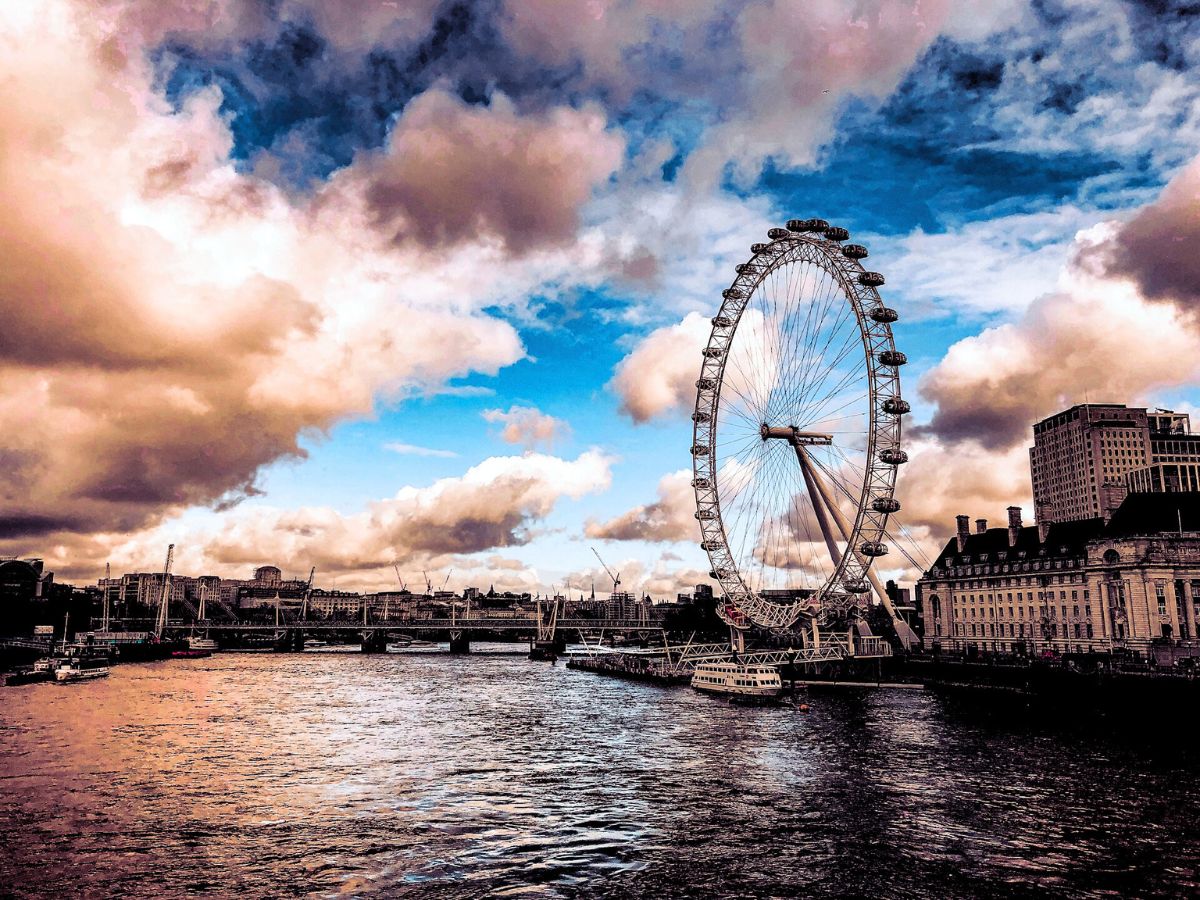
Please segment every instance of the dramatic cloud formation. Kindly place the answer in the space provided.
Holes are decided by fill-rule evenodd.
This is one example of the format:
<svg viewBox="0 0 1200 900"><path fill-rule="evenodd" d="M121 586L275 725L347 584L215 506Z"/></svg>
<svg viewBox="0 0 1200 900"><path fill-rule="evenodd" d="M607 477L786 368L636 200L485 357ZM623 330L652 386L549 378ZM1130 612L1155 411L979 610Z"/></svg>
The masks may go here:
<svg viewBox="0 0 1200 900"><path fill-rule="evenodd" d="M698 313L690 313L680 323L655 330L645 338L619 364L611 384L620 399L621 410L638 422L644 422L666 413L679 412L692 406L695 395L695 381L699 375L702 351L712 330L708 318Z"/></svg>
<svg viewBox="0 0 1200 900"><path fill-rule="evenodd" d="M688 0L412 0L48 0L0 5L0 553L43 554L65 578L95 574L105 561L142 569L176 538L185 570L230 572L268 559L306 572L308 557L354 584L385 586L394 554L512 587L563 575L582 537L668 543L679 557L623 568L666 594L703 569L686 475L688 416L717 298L766 228L795 215L827 215L867 242L899 310L906 390L915 407L905 440L913 459L901 474L902 517L925 553L960 512L991 517L1029 497L1024 449L1031 421L1084 398L1179 405L1196 379L1200 162L1187 163L1200 139L1199 17L1179 5L923 0L692 2ZM606 382L623 415L572 417L579 439L665 472L656 499L620 492L615 519L542 520L558 501L607 486L607 461L538 456L568 434L566 424L540 411L601 393ZM489 427L533 462L484 461ZM412 485L440 478L457 452L468 474L394 496L398 469ZM447 443L446 421L463 423L462 442ZM668 438L649 446L640 422Z"/></svg>
<svg viewBox="0 0 1200 900"><path fill-rule="evenodd" d="M448 92L434 88L410 103L397 123L387 147L378 154L363 154L350 169L332 180L333 190L345 190L348 181L364 194L372 221L398 244L413 240L431 248L473 240L493 240L519 254L544 244L562 243L575 236L580 209L595 188L615 171L623 155L623 139L605 128L605 116L597 109L558 108L540 116L519 116L511 102L500 93L494 94L488 107L469 106Z"/></svg>
<svg viewBox="0 0 1200 900"><path fill-rule="evenodd" d="M688 470L681 470L662 477L658 485L658 500L654 503L637 507L607 522L588 521L585 532L588 537L609 540L636 540L660 542L699 540L699 531L695 518L695 496L691 485L692 473Z"/></svg>
<svg viewBox="0 0 1200 900"><path fill-rule="evenodd" d="M214 89L196 93L175 113L154 93L151 73L132 55L114 70L97 31L69 4L59 3L34 16L6 19L0 68L0 196L0 302L7 322L0 343L0 457L0 536L138 528L164 512L252 493L260 467L282 457L301 456L300 435L327 429L344 417L371 413L377 397L433 392L451 378L473 372L494 373L525 353L513 327L479 309L523 293L567 258L517 267L496 251L474 247L428 259L421 247L397 246L397 229L411 228L422 241L492 239L527 251L538 240L565 240L596 177L603 178L620 157L621 141L605 134L598 115L568 110L524 122L503 99L475 111L438 92L414 105L395 133L406 160L420 163L422 185L398 156L370 157L342 173L306 208L228 161L232 141ZM490 179L512 184L515 194L485 190L476 178L492 157L532 167L511 179L492 169ZM370 226L388 225L383 242ZM434 160L458 144L458 155ZM499 202L478 200L475 189Z"/></svg>
<svg viewBox="0 0 1200 900"><path fill-rule="evenodd" d="M688 162L688 171L699 183L710 184L730 162L745 179L753 178L768 157L789 166L812 164L817 148L828 138L836 110L850 96L881 100L922 52L943 32L979 37L1011 18L1017 3L1005 1L974 5L969 15L946 0L871 0L851 6L830 0L799 5L787 0L768 0L740 7L736 16L723 4L690 3L685 0L506 0L502 28L515 49L569 71L577 65L581 79L625 99L649 81L670 100L709 109L715 122L698 151Z"/></svg>
<svg viewBox="0 0 1200 900"><path fill-rule="evenodd" d="M596 451L589 451L572 460L532 453L516 457L492 457L468 469L463 475L439 480L426 487L404 487L393 498L373 502L360 512L346 514L325 506L280 509L262 506L242 507L224 513L219 528L196 527L184 530L178 523L139 533L131 541L112 536L88 542L75 541L61 559L48 557L69 573L96 571L108 560L123 570L145 569L147 559L156 559L168 539L177 543L180 570L232 574L270 560L302 568L315 565L326 577L347 576L359 583L392 581L391 563L397 561L403 571L471 566L488 568L487 560L472 560L462 555L527 544L535 526L564 498L576 499L609 489L611 459Z"/></svg>
<svg viewBox="0 0 1200 900"><path fill-rule="evenodd" d="M254 0L95 0L115 38L136 50L172 38L209 44L227 41L270 41L288 26L312 26L321 38L341 50L368 50L381 44L407 43L425 35L442 0L406 0L402 3L385 0L341 0L333 4L320 0L281 0L269 4Z"/></svg>
<svg viewBox="0 0 1200 900"><path fill-rule="evenodd" d="M536 408L513 405L506 411L499 409L487 409L481 414L483 419L489 423L504 425L500 435L501 439L508 443L521 445L531 449L537 446L551 447L569 433L570 429L565 421L541 412Z"/></svg>
<svg viewBox="0 0 1200 900"><path fill-rule="evenodd" d="M1131 277L1149 299L1172 301L1184 312L1193 317L1200 315L1200 173L1200 157L1197 157L1166 186L1158 200L1143 209L1120 229L1108 248L1110 255L1108 270L1111 275Z"/></svg>
<svg viewBox="0 0 1200 900"><path fill-rule="evenodd" d="M926 432L950 441L971 440L1000 451L1031 439L1031 423L1060 409L1089 398L1097 402L1148 401L1156 390L1194 382L1200 369L1196 328L1175 306L1145 301L1132 282L1110 279L1099 264L1114 244L1121 246L1120 228L1102 224L1079 234L1073 259L1063 271L1060 289L1035 301L1017 322L1001 324L953 344L942 361L919 381L920 394L938 407Z"/></svg>

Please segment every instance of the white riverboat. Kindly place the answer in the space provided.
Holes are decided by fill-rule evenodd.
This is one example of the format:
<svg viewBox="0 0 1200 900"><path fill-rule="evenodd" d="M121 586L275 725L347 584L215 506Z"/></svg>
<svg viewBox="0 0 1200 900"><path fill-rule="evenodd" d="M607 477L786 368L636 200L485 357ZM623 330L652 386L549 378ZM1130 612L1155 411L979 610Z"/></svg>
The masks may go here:
<svg viewBox="0 0 1200 900"><path fill-rule="evenodd" d="M774 700L782 693L782 682L777 668L766 665L750 665L733 662L710 662L697 665L691 681L692 688L739 700Z"/></svg>
<svg viewBox="0 0 1200 900"><path fill-rule="evenodd" d="M218 650L218 645L216 641L207 637L188 636L187 641L188 649L194 651L203 651L214 652Z"/></svg>
<svg viewBox="0 0 1200 900"><path fill-rule="evenodd" d="M74 656L62 662L54 671L54 679L60 683L69 683L106 677L110 674L107 657L95 657L87 658L79 656Z"/></svg>
<svg viewBox="0 0 1200 900"><path fill-rule="evenodd" d="M427 640L398 640L387 643L385 648L387 653L392 654L425 653L437 652L442 649L441 645Z"/></svg>

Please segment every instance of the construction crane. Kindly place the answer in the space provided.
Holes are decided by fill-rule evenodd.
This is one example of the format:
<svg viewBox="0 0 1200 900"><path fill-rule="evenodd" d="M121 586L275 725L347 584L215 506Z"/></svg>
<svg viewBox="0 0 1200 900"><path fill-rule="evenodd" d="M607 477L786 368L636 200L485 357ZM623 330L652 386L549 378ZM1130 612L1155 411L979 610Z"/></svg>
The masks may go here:
<svg viewBox="0 0 1200 900"><path fill-rule="evenodd" d="M401 592L407 591L407 587L402 577L397 563L394 563L393 566L399 585Z"/></svg>
<svg viewBox="0 0 1200 900"><path fill-rule="evenodd" d="M422 573L425 579L426 587L426 595L432 597L432 585L427 573L424 569Z"/></svg>
<svg viewBox="0 0 1200 900"><path fill-rule="evenodd" d="M155 630L155 636L160 639L167 625L168 611L168 602L170 586L170 575L173 561L174 545L173 543L168 546L163 576L163 584Z"/></svg>
<svg viewBox="0 0 1200 900"><path fill-rule="evenodd" d="M301 617L302 621L307 621L309 602L315 575L315 566L312 566L303 596L302 607L302 613Z"/></svg>
<svg viewBox="0 0 1200 900"><path fill-rule="evenodd" d="M453 571L452 567L448 573L444 581L441 589L443 592L445 591Z"/></svg>
<svg viewBox="0 0 1200 900"><path fill-rule="evenodd" d="M600 556L595 547L592 547L593 552L604 569L613 582L612 593L617 593L618 586L620 585L620 572L614 573L607 565Z"/></svg>

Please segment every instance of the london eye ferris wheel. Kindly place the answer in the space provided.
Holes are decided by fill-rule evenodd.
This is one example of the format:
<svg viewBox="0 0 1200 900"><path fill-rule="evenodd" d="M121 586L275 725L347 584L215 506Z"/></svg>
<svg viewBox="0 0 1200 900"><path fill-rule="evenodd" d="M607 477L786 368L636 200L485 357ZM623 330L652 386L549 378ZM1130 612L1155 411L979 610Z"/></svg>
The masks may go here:
<svg viewBox="0 0 1200 900"><path fill-rule="evenodd" d="M865 247L847 242L847 230L810 218L768 230L769 242L753 244L751 259L739 265L715 318L697 382L692 449L696 511L702 543L725 598L719 613L732 628L787 628L804 616L824 623L855 618L874 590L892 611L870 566L888 551L885 531L889 515L900 509L893 494L898 467L908 459L900 445L901 419L910 406L901 396L899 369L907 360L894 346L891 325L899 316L880 299L881 274L864 269Z"/></svg>

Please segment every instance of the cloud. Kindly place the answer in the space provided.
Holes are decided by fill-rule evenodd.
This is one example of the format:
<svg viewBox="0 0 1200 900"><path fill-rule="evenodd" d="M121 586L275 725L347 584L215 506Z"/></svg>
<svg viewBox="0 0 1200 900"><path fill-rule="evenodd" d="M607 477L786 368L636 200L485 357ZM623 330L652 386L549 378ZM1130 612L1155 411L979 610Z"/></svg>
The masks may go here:
<svg viewBox="0 0 1200 900"><path fill-rule="evenodd" d="M1131 282L1109 278L1097 263L1120 236L1119 226L1105 223L1078 234L1074 255L1063 271L1059 289L1034 301L1018 320L995 326L953 344L942 360L919 381L920 395L937 407L928 426L917 430L953 442L970 440L1001 451L1030 439L1034 421L1080 401L1148 402L1155 391L1194 382L1200 372L1195 325L1173 306L1147 301Z"/></svg>
<svg viewBox="0 0 1200 900"><path fill-rule="evenodd" d="M390 442L384 445L384 449L402 455L412 455L424 457L451 458L457 458L459 454L453 451L441 449L429 448L402 442Z"/></svg>
<svg viewBox="0 0 1200 900"><path fill-rule="evenodd" d="M1111 212L1084 210L1069 204L1053 208L985 218L936 234L919 228L904 236L881 239L863 238L869 245L880 249L871 257L888 278L888 293L900 293L904 299L904 321L936 314L950 314L961 318L1019 311L1056 286L1076 233L1109 217Z"/></svg>
<svg viewBox="0 0 1200 900"><path fill-rule="evenodd" d="M605 128L605 117L597 106L578 110L563 106L535 115L519 115L511 101L499 92L493 94L489 107L470 106L444 89L433 88L410 102L397 122L385 150L360 154L351 168L332 179L335 190L361 190L372 224L398 245L413 241L431 249L475 240L494 241L514 253L524 253L543 245L568 243L578 230L580 209L619 166L625 149L622 136Z"/></svg>
<svg viewBox="0 0 1200 900"><path fill-rule="evenodd" d="M1024 444L1003 448L967 443L949 444L928 437L904 442L911 460L900 471L896 487L896 497L902 504L897 520L909 528L943 539L954 532L956 515L965 514L975 518L990 518L994 525L1006 524L1006 508L1014 504L1032 510L1031 483L1028 452Z"/></svg>
<svg viewBox="0 0 1200 900"><path fill-rule="evenodd" d="M710 320L698 313L689 313L680 323L660 328L647 335L618 365L610 386L618 395L621 411L640 423L662 415L691 408L695 397L695 381L699 376L702 350L707 342L711 329Z"/></svg>
<svg viewBox="0 0 1200 900"><path fill-rule="evenodd" d="M746 179L756 176L767 158L788 166L812 164L816 150L830 135L835 114L848 97L885 98L921 53L943 32L978 38L1012 19L1013 1L973 4L969 15L948 1L878 0L849 5L832 0L798 5L788 0L775 0L734 6L678 0L632 3L617 0L506 0L500 26L506 39L522 55L536 57L624 104L651 83L657 95L713 125L686 166L692 180L710 186L730 161Z"/></svg>
<svg viewBox="0 0 1200 900"><path fill-rule="evenodd" d="M404 487L392 497L371 502L359 511L348 513L326 507L275 508L258 503L243 505L198 521L169 521L133 534L58 535L43 555L67 577L91 578L109 560L116 571L145 571L149 560L156 560L169 540L177 545L178 571L194 574L211 573L232 575L271 560L304 571L315 565L324 578L337 579L339 584L394 584L393 561L405 572L481 566L487 571L508 567L470 559L470 555L526 545L534 535L533 528L564 499L576 499L607 490L611 483L611 458L592 449L571 460L537 453L486 459L459 476L441 479L426 487Z"/></svg>
<svg viewBox="0 0 1200 900"><path fill-rule="evenodd" d="M463 389L446 383L474 372L489 375L525 356L514 327L483 310L519 304L541 284L561 281L578 263L566 248L534 252L534 243L569 239L580 205L620 159L621 145L594 110L559 109L524 120L503 97L475 110L439 91L415 103L398 123L391 148L349 166L311 198L296 198L232 164L232 136L215 87L195 92L175 111L161 97L133 30L125 35L131 52L115 62L107 47L114 18L61 0L36 15L7 10L0 79L0 308L6 321L0 345L0 538L136 530L193 505L225 505L253 492L261 468L281 458L304 456L300 436L319 435L346 418L370 415L378 403ZM177 20L204 29L213 5L190 4ZM501 202L456 195L456 178ZM154 7L116 4L106 12L155 15ZM239 20L220 19L213 27L241 34ZM426 184L415 183L413 165L423 161ZM414 228L415 241L394 240Z"/></svg>
<svg viewBox="0 0 1200 900"><path fill-rule="evenodd" d="M1109 276L1132 278L1146 298L1171 301L1183 312L1193 317L1200 315L1200 215L1200 157L1197 157L1171 180L1157 200L1145 207L1119 229L1114 239L1107 246L1108 258L1106 265Z"/></svg>
<svg viewBox="0 0 1200 900"><path fill-rule="evenodd" d="M408 44L427 33L442 0L406 0L402 3L383 0L340 0L336 4L319 0L282 0L269 4L253 0L97 0L94 10L121 42L134 48L153 47L169 38L207 45L218 45L228 42L269 42L290 26L312 26L322 39L338 50L361 52L383 44L392 46Z"/></svg>
<svg viewBox="0 0 1200 900"><path fill-rule="evenodd" d="M694 494L691 485L692 474L690 470L681 470L662 477L658 485L658 501L648 505L638 506L615 518L604 522L588 521L584 532L588 538L619 541L634 540L657 542L699 541L699 531L694 515L696 507Z"/></svg>
<svg viewBox="0 0 1200 900"><path fill-rule="evenodd" d="M531 449L537 446L551 447L571 433L569 426L565 421L544 413L533 407L513 405L506 411L499 409L489 409L481 413L483 419L489 423L504 425L500 435L506 443L521 445Z"/></svg>
<svg viewBox="0 0 1200 900"><path fill-rule="evenodd" d="M389 500L374 501L366 510L349 516L327 508L303 508L295 510L247 510L231 516L218 534L205 542L205 554L216 563L248 563L271 556L307 561L323 570L373 568L397 558L410 567L418 560L433 560L449 554L468 554L527 543L529 526L547 515L562 497L576 498L607 489L611 481L610 460L598 451L588 451L572 461L539 454L489 458L458 477L443 479L426 488L404 488Z"/></svg>
<svg viewBox="0 0 1200 900"><path fill-rule="evenodd" d="M619 561L607 560L613 571L619 574L621 581L619 590L635 593L639 598L646 594L659 601L674 601L679 593L691 594L697 584L715 585L709 577L708 570L678 565L676 560L668 554L663 554L650 565L643 559L628 557ZM594 585L598 599L604 599L612 589L612 580L603 567L597 565L574 570L563 579L570 583L572 596L581 591L586 598Z"/></svg>

